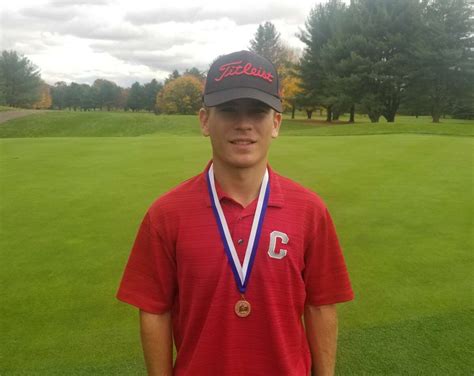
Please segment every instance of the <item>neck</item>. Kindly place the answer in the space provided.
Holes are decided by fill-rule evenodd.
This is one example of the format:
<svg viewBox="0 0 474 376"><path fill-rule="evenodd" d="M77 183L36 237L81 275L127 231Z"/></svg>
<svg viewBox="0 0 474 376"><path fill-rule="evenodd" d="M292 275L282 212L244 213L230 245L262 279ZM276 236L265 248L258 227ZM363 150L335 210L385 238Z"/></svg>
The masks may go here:
<svg viewBox="0 0 474 376"><path fill-rule="evenodd" d="M217 160L213 162L213 166L215 179L223 190L233 199L245 207L258 197L262 181L266 168L266 161L260 165L249 168L230 168L221 164Z"/></svg>

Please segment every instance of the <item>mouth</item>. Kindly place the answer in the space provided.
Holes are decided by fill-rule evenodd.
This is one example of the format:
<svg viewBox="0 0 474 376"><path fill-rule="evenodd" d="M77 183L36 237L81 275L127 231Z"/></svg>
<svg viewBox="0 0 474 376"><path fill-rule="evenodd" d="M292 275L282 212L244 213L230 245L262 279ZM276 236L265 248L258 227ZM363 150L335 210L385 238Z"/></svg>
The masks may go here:
<svg viewBox="0 0 474 376"><path fill-rule="evenodd" d="M235 139L228 141L232 144L237 145L250 145L256 143L256 141L251 139L244 138L238 138L240 139Z"/></svg>

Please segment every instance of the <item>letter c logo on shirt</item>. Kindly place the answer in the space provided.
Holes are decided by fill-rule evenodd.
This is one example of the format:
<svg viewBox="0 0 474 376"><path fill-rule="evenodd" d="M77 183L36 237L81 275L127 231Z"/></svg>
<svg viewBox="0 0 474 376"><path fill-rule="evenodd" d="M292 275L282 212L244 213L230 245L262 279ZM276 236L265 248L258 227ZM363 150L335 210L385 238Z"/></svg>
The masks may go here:
<svg viewBox="0 0 474 376"><path fill-rule="evenodd" d="M280 259L284 258L287 254L287 250L285 249L279 249L276 253L275 250L276 242L277 238L281 239L281 243L283 244L287 244L289 240L288 235L282 232L278 231L274 231L270 233L270 238L268 254L271 257L276 259Z"/></svg>

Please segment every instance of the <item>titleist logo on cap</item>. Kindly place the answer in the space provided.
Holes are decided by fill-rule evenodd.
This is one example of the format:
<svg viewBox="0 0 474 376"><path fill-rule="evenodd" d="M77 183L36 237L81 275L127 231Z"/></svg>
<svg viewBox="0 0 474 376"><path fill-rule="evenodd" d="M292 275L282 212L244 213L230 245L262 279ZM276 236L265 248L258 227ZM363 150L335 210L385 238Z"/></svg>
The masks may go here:
<svg viewBox="0 0 474 376"><path fill-rule="evenodd" d="M242 64L242 60L228 63L220 66L219 70L222 74L214 79L216 81L220 81L228 77L234 76L245 75L257 77L267 81L271 83L274 77L271 72L267 72L264 68L260 67L255 67L249 62L245 64Z"/></svg>
<svg viewBox="0 0 474 376"><path fill-rule="evenodd" d="M218 57L211 65L206 80L203 96L203 102L206 107L213 107L231 101L241 99L253 99L261 102L269 106L279 112L283 110L280 93L280 83L277 70L273 64L267 59L251 51L239 51Z"/></svg>

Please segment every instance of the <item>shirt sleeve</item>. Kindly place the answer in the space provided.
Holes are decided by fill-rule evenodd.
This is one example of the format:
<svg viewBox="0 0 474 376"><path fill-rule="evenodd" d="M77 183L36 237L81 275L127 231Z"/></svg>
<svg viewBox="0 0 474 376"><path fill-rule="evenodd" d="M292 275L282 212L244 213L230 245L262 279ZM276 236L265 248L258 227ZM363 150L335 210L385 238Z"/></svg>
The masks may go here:
<svg viewBox="0 0 474 376"><path fill-rule="evenodd" d="M337 237L334 225L328 210L324 208L323 214L319 220L315 225L314 233L309 240L309 245L306 250L305 255L305 267L303 275L306 288L306 303L315 306L333 304L352 300L354 297L342 251Z"/></svg>
<svg viewBox="0 0 474 376"><path fill-rule="evenodd" d="M116 297L123 302L133 305L149 313L163 313L169 311L172 307L176 289L176 264L174 256L170 248L152 225L149 213L147 213L141 224L127 263Z"/></svg>

